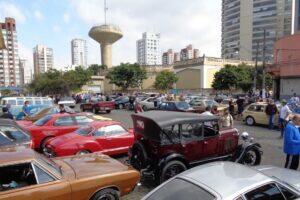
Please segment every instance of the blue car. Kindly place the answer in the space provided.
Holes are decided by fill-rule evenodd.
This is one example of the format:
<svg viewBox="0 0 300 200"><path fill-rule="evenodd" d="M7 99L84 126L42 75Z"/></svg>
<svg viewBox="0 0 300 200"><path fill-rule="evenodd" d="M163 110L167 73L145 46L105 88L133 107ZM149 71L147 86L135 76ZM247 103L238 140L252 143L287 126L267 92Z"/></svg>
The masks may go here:
<svg viewBox="0 0 300 200"><path fill-rule="evenodd" d="M10 110L11 113L15 116L16 120L20 120L24 119L24 113L22 111L22 107L17 107L15 108ZM30 116L36 113L40 110L44 108L49 107L49 105L29 105L29 110Z"/></svg>
<svg viewBox="0 0 300 200"><path fill-rule="evenodd" d="M129 101L129 97L125 96L121 96L117 98L113 101L115 102L115 107L118 109L122 109L126 107L127 105L128 107Z"/></svg>

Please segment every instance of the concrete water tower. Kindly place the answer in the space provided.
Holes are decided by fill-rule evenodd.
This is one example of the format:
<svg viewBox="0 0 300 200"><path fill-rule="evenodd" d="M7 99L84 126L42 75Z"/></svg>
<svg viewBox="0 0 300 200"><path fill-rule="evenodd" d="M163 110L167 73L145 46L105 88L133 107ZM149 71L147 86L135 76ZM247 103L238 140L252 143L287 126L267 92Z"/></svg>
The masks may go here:
<svg viewBox="0 0 300 200"><path fill-rule="evenodd" d="M106 0L104 0L105 22L105 24L103 25L98 26L94 26L90 29L89 34L90 37L99 43L100 43L101 51L101 59L102 65L104 65L111 69L112 65L112 44L119 40L121 37L122 39L123 34L119 27L112 25L106 24L106 11L107 9L106 4Z"/></svg>

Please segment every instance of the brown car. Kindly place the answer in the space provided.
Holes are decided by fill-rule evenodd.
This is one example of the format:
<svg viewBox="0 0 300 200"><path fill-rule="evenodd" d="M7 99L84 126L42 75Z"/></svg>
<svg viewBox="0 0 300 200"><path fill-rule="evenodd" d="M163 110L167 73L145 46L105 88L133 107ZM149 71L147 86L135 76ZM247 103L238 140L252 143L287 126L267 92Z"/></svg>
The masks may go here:
<svg viewBox="0 0 300 200"><path fill-rule="evenodd" d="M26 116L23 120L30 121L34 122L43 117L47 115L55 114L59 113L59 108L55 106L51 106L53 107L47 107L42 109L30 116ZM71 113L75 113L75 111L67 106L64 106L66 111L66 112Z"/></svg>
<svg viewBox="0 0 300 200"><path fill-rule="evenodd" d="M0 199L19 200L38 200L42 199L47 200L53 199L62 200L98 200L102 199L117 200L122 196L131 192L135 187L140 177L138 172L103 154L90 154L78 156L73 156L53 159L49 159L27 148L10 148L0 149Z"/></svg>

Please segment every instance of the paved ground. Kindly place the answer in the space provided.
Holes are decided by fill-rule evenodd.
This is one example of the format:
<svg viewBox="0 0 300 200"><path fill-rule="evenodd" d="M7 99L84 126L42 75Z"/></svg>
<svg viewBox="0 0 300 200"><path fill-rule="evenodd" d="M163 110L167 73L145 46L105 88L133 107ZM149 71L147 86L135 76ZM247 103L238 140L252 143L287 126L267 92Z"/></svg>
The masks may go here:
<svg viewBox="0 0 300 200"><path fill-rule="evenodd" d="M282 144L283 140L279 139L280 131L270 130L265 127L255 126L251 127L244 125L241 121L236 121L235 126L239 131L241 133L244 131L248 132L253 138L254 136L255 141L259 142L262 146L263 151L262 164L272 165L279 166L283 166L285 158L285 156L282 152ZM118 121L123 122L126 127L132 127L132 121L130 115L133 113L125 110L116 110L109 114L104 114L103 116L111 118ZM140 199L152 189L154 185L151 184L147 185L143 185L138 188L136 188L134 192L127 196L122 199L127 200L136 200ZM121 161L127 158L120 158Z"/></svg>

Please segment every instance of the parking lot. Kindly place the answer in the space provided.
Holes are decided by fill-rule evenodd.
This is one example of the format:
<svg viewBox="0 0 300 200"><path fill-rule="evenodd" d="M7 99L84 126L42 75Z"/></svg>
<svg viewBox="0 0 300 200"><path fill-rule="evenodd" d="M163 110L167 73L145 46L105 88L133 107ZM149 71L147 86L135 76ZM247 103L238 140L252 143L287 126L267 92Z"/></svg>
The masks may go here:
<svg viewBox="0 0 300 200"><path fill-rule="evenodd" d="M283 141L284 140L280 139L279 140L280 132L275 130L270 130L266 127L257 126L249 127L251 126L246 126L243 122L239 121L235 121L234 127L238 129L240 133L245 131L249 133L254 139L254 140L262 145L263 152L262 161L262 165L268 165L283 166L285 161L285 156L282 151ZM131 116L132 112L125 110L115 110L109 114L103 114L103 116L112 118L114 120L122 122L128 128L132 127L132 123ZM152 183L147 183L135 189L133 193L122 198L128 200L135 200L140 199L146 194L154 187ZM123 157L118 159L123 162L127 157Z"/></svg>

